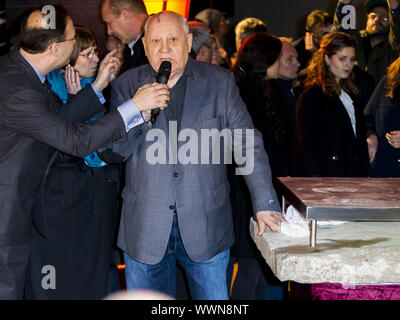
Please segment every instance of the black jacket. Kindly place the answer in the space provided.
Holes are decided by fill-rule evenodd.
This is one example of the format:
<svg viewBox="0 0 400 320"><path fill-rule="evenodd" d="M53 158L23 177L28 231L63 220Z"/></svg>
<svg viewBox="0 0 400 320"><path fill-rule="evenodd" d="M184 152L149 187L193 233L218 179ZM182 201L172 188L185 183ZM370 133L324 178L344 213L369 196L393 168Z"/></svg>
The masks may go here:
<svg viewBox="0 0 400 320"><path fill-rule="evenodd" d="M276 177L285 176L295 176L295 170L294 123L294 107L284 94L281 87L275 82L270 82L268 86L257 77L249 75L237 82L239 88L241 97L245 103L250 114L255 127L262 134L264 142L264 147L268 155L273 181L275 185ZM234 167L230 166L228 172L230 182L232 207L235 235L235 242L231 249L231 255L238 257L257 258L261 263L265 263L249 233L249 220L253 215L253 211L250 194L242 176L236 176L234 173Z"/></svg>
<svg viewBox="0 0 400 320"><path fill-rule="evenodd" d="M0 235L0 264L3 270L0 274L0 299L14 299L22 297L23 283L25 276L28 252L21 248L29 246L32 220L31 212L35 197L50 161L57 149L79 157L85 156L104 144L108 144L126 137L125 126L121 116L116 112L111 113L89 124L72 123L72 121L84 121L92 115L105 111L91 87L85 88L67 105L60 108L55 97L40 81L34 70L18 51L12 51L7 55L0 58L0 123L0 203L2 208L1 212ZM44 232L45 218L40 215L33 220ZM68 108L75 110L69 114L68 121L62 118L63 108Z"/></svg>
<svg viewBox="0 0 400 320"><path fill-rule="evenodd" d="M371 166L371 174L375 177L400 177L400 149L393 148L388 142L385 136L387 133L396 130L400 130L400 89L396 88L394 91L394 98L387 97L388 90L385 87L388 78L385 75L381 80L374 92L365 110L367 125L368 128L376 132L378 139L378 149L374 161Z"/></svg>
<svg viewBox="0 0 400 320"><path fill-rule="evenodd" d="M300 175L308 177L316 176L323 177L363 177L368 175L369 165L368 152L366 140L366 134L365 121L358 97L350 94L354 104L356 123L356 137L354 134L350 118L338 95L330 96L324 93L321 87L317 86L313 86L306 89L300 96L297 102L296 109L296 147L299 159Z"/></svg>
<svg viewBox="0 0 400 320"><path fill-rule="evenodd" d="M145 54L143 43L142 41L143 35L139 37L139 38L136 42L132 49L133 49L133 56L131 53L131 49L126 44L123 53L123 63L120 71L120 75L126 71L134 68L148 63L148 60L146 55Z"/></svg>

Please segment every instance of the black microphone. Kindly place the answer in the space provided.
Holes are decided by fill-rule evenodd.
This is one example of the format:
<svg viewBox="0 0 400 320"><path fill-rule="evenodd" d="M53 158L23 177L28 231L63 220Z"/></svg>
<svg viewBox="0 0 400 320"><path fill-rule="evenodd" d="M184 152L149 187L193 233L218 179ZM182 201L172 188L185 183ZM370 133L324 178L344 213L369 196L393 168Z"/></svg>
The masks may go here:
<svg viewBox="0 0 400 320"><path fill-rule="evenodd" d="M157 83L166 84L167 84L171 71L171 63L168 61L163 61L160 66L159 69L156 81ZM156 108L151 110L151 117L150 121L154 124L160 112L160 108Z"/></svg>

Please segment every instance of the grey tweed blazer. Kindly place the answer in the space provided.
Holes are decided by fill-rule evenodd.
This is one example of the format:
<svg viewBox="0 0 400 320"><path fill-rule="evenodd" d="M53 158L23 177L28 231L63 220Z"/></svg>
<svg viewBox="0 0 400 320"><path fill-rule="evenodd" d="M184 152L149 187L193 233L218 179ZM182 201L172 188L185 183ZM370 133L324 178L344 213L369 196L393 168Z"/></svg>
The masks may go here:
<svg viewBox="0 0 400 320"><path fill-rule="evenodd" d="M123 208L118 239L118 246L136 261L152 265L160 262L165 253L170 234L174 211L177 215L179 227L183 243L188 256L195 262L204 261L231 247L234 237L226 164L223 152L223 139L217 149L220 153L219 165L211 162L213 143L202 144L200 140L202 129L229 129L233 134L235 129L253 129L253 123L241 98L232 73L216 66L195 61L190 58L186 69L188 76L181 123L181 133L187 133L186 140L177 142L178 161L174 161L170 152L168 125L163 111L151 129L147 123L130 130L128 142L113 145L113 151L126 159L126 184L123 190ZM254 147L248 147L245 153L254 155L254 169L251 174L244 176L252 196L252 200L255 213L261 210L281 211L272 184L268 158L259 132L254 131ZM132 97L136 90L145 84L154 82L151 68L148 64L126 72L114 81L111 100L112 106L117 106ZM186 152L184 148L188 141L194 142L196 136L198 140L198 153L190 151L192 162L185 164L179 156ZM149 163L149 154L163 155L163 147L167 153L166 163ZM244 139L231 139L246 146ZM209 152L208 158L204 157L205 151ZM164 133L166 139L163 143L162 134ZM182 132L185 127L192 130Z"/></svg>

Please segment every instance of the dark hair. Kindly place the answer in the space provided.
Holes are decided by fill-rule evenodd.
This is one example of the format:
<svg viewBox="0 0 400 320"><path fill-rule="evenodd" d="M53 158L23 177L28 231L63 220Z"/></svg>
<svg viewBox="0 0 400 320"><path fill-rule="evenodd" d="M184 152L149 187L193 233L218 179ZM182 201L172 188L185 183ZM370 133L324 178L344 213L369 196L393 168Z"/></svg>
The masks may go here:
<svg viewBox="0 0 400 320"><path fill-rule="evenodd" d="M233 67L233 71L237 77L242 73L250 73L259 74L264 78L267 69L275 63L279 58L281 52L282 46L280 39L265 32L256 33L246 38L242 44L239 50L236 63Z"/></svg>
<svg viewBox="0 0 400 320"><path fill-rule="evenodd" d="M113 14L115 17L119 17L123 9L126 9L132 12L139 14L147 14L147 10L143 0L109 0L109 5ZM107 1L108 0L104 0L102 1L102 5L103 7L105 1Z"/></svg>
<svg viewBox="0 0 400 320"><path fill-rule="evenodd" d="M386 1L378 0L370 0L365 3L365 8L368 14L377 7L381 7L387 10L388 10L388 5Z"/></svg>
<svg viewBox="0 0 400 320"><path fill-rule="evenodd" d="M312 31L316 26L319 27L327 26L332 24L333 22L333 17L327 12L320 10L314 10L316 11L312 11L308 16L307 15L305 28L307 32L312 32Z"/></svg>
<svg viewBox="0 0 400 320"><path fill-rule="evenodd" d="M286 140L287 129L273 104L271 102L272 97L270 84L265 78L267 69L275 63L279 59L282 47L282 43L280 39L267 33L255 33L244 40L239 50L236 62L233 69L239 88L250 88L251 92L256 92L261 95L263 102L258 105L248 106L248 108L257 109L261 110L261 114L265 115L264 119L252 119L256 127L263 126L271 139L277 143L281 143Z"/></svg>
<svg viewBox="0 0 400 320"><path fill-rule="evenodd" d="M97 43L96 38L94 34L88 27L80 26L76 26L76 29L75 27L76 32L77 40L70 58L70 63L73 67L74 66L79 55L82 51L92 46L97 47Z"/></svg>
<svg viewBox="0 0 400 320"><path fill-rule="evenodd" d="M354 78L353 71L347 79L341 79L338 85L333 73L329 70L329 66L326 64L325 55L330 58L344 48L349 47L356 48L355 40L349 35L343 32L333 32L324 36L321 41L320 48L313 56L307 69L307 77L305 81L305 88L315 85L322 87L323 91L329 95L340 94L341 89L349 93L358 94L357 87L353 84L352 79Z"/></svg>
<svg viewBox="0 0 400 320"><path fill-rule="evenodd" d="M42 7L32 10L25 16L21 25L20 33L17 38L17 42L18 46L27 52L32 54L43 53L52 43L65 40L65 31L68 20L70 17L64 7L60 5L52 5L55 9L55 28L47 28L49 29L33 27L28 27L28 20L31 15L35 12L42 12ZM43 19L47 15L42 13Z"/></svg>

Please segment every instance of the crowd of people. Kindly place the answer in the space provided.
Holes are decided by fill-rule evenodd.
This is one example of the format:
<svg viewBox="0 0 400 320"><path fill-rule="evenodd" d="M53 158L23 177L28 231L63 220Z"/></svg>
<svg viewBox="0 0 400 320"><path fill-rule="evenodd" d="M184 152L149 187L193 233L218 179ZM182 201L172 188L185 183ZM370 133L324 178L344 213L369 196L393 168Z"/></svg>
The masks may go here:
<svg viewBox="0 0 400 320"><path fill-rule="evenodd" d="M343 6L351 4L351 0L338 0L337 11L333 14L319 10L310 13L306 19L305 36L295 41L283 35L270 35L266 22L254 17L245 18L235 26L236 50L227 47L228 19L217 9L206 9L198 13L192 22L168 10L149 16L142 0L101 0L98 7L107 29L107 53L101 62L96 37L88 27L74 25L73 19L62 6L55 5L57 28L46 28L40 7L27 13L13 48L1 58L0 125L0 299L103 299L110 291L111 265L125 264L126 288L152 290L175 298L177 263L184 269L192 299L265 299L269 292L276 290L278 299L286 298L286 285L275 278L256 247L249 233L249 219L256 219L260 236L268 228L277 233L283 218L275 186L277 177L400 177L400 60L397 49L400 42L400 0L371 0L366 2L367 23L364 31L342 28ZM204 129L234 132L229 151L233 153L233 163L215 163L213 151L225 156L228 150L202 143L201 153L186 147L193 134L201 136ZM171 69L167 83L159 83L157 74L163 61L170 61ZM252 154L253 170L243 175L243 150ZM253 131L252 146L243 132ZM154 109L162 110L156 118Z"/></svg>

